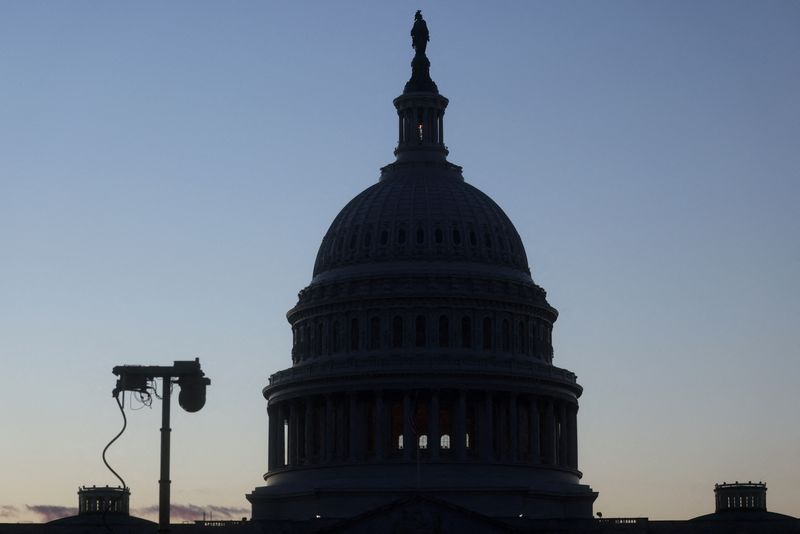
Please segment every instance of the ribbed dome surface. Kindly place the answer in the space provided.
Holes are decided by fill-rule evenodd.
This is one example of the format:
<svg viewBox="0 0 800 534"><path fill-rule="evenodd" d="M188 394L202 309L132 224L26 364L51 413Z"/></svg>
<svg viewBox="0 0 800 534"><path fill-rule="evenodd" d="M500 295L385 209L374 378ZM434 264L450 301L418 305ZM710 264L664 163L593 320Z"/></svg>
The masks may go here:
<svg viewBox="0 0 800 534"><path fill-rule="evenodd" d="M475 262L506 267L530 274L526 254L518 233L502 209L484 193L463 181L459 172L429 172L417 168L391 174L353 198L336 217L324 237L316 259L314 275L345 266L390 261L438 261L445 260Z"/></svg>

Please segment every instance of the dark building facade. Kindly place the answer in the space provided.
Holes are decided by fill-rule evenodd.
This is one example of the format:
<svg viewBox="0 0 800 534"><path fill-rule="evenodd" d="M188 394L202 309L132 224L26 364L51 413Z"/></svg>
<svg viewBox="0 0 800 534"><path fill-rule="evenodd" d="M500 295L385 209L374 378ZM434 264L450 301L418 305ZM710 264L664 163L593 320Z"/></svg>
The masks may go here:
<svg viewBox="0 0 800 534"><path fill-rule="evenodd" d="M420 30L421 16L415 25L412 77L394 103L398 115L396 161L382 168L379 181L356 196L337 214L320 245L310 285L300 292L297 305L287 314L293 330L292 367L272 375L264 391L269 413L269 467L265 485L249 495L255 520L298 520L314 516L345 519L410 495L427 495L491 517L590 518L596 493L579 481L577 413L581 389L573 373L553 365L552 332L558 313L547 301L545 291L532 280L524 245L509 218L491 198L465 181L460 167L447 160L444 117L448 102L430 78L428 60L420 43L427 42L427 29Z"/></svg>

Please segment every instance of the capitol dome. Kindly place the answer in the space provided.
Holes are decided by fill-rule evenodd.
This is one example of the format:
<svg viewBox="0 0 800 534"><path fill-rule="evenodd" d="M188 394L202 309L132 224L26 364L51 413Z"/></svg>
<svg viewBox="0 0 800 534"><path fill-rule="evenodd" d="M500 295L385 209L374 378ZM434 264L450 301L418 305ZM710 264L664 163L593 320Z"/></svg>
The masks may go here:
<svg viewBox="0 0 800 534"><path fill-rule="evenodd" d="M391 166L384 168L381 180L352 199L335 218L321 244L314 268L314 282L335 276L334 271L338 270L339 276L346 275L345 267L367 264L378 269L390 262L470 262L501 267L501 276L530 280L530 273L523 244L514 226L499 206L483 192L465 182L457 165L441 164L427 169Z"/></svg>
<svg viewBox="0 0 800 534"><path fill-rule="evenodd" d="M547 302L545 290L532 281L524 246L510 219L490 197L464 181L461 167L448 161L444 135L444 113L449 102L430 78L426 26L418 12L413 32L415 51L411 76L402 95L393 100L398 117L396 160L382 168L379 181L354 197L334 219L319 247L312 278L287 316L293 335L290 367L272 374L264 390L269 416L268 471L264 476L266 484L248 495L255 520L294 521L315 517L347 519L410 496L432 497L492 517L590 518L596 493L579 481L577 438L578 399L583 391L574 373L553 365L552 330L559 313Z"/></svg>

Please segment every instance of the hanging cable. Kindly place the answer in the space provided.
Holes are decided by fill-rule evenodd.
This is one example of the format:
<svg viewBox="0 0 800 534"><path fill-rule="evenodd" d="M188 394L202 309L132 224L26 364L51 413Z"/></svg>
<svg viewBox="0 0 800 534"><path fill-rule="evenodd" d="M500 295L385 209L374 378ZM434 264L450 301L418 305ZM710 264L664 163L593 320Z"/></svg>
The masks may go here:
<svg viewBox="0 0 800 534"><path fill-rule="evenodd" d="M118 396L116 396L116 401L123 419L123 425L119 433L110 440L103 450L102 455L102 459L105 465L116 477L120 482L124 491L126 487L124 479L111 467L106 458L106 454L111 445L124 433L127 427L127 419L122 402Z"/></svg>
<svg viewBox="0 0 800 534"><path fill-rule="evenodd" d="M109 533L113 534L113 531L107 522L106 515L113 504L124 497L127 486L123 478L111 467L106 458L106 454L111 445L124 433L127 427L127 419L122 401L118 395L114 395L123 419L123 425L121 429L109 442L102 451L102 460L105 465L114 475L120 482L122 487L122 491L117 497L104 502L101 519L104 527ZM124 400L124 391L122 395Z"/></svg>

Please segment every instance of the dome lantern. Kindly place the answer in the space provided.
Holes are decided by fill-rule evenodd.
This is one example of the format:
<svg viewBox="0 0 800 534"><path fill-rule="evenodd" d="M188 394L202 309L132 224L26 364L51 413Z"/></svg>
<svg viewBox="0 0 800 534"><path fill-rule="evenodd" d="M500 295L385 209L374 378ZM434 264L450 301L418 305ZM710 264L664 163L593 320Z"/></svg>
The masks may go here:
<svg viewBox="0 0 800 534"><path fill-rule="evenodd" d="M448 153L444 140L444 112L449 100L440 94L437 87L430 76L430 62L425 53L429 35L426 23L422 17L421 12L417 11L414 25L411 31L412 43L415 53L412 63L412 76L406 84L402 95L396 98L393 102L398 114L398 145L394 152L399 161L439 160L444 161Z"/></svg>

